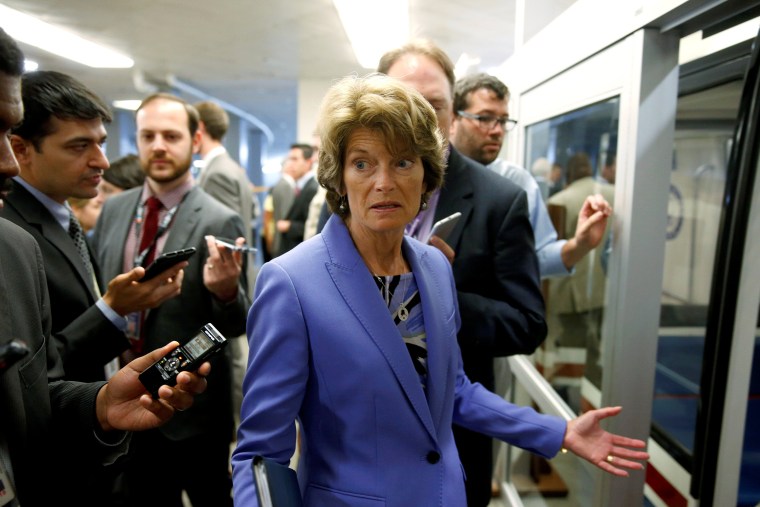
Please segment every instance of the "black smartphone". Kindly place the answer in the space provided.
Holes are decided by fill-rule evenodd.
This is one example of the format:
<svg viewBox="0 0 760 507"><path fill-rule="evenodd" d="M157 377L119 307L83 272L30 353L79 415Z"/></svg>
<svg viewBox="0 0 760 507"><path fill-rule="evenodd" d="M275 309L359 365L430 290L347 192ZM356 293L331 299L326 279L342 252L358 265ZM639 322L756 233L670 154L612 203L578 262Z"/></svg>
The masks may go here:
<svg viewBox="0 0 760 507"><path fill-rule="evenodd" d="M183 249L165 253L161 255L150 264L146 269L144 277L138 281L142 282L148 281L178 263L189 259L196 251L196 247L191 247Z"/></svg>
<svg viewBox="0 0 760 507"><path fill-rule="evenodd" d="M177 375L182 371L193 371L197 369L210 357L224 348L227 343L226 338L209 322L193 337L173 350L141 373L139 379L154 398L158 398L158 390L161 385L175 386Z"/></svg>
<svg viewBox="0 0 760 507"><path fill-rule="evenodd" d="M429 243L431 236L436 235L445 241L456 225L461 216L461 212L455 212L455 213L445 218L440 220L434 224L428 237L425 243Z"/></svg>

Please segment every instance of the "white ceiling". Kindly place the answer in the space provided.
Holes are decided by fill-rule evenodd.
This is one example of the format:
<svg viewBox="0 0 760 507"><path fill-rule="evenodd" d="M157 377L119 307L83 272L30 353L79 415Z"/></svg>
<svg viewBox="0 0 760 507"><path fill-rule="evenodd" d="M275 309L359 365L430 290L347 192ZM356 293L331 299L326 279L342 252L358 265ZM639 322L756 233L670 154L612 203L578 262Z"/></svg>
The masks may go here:
<svg viewBox="0 0 760 507"><path fill-rule="evenodd" d="M92 69L22 45L27 56L36 59L42 68L59 70L73 75L92 88L106 100L143 97L146 93L135 90L134 75L141 73L150 79L162 80L171 75L211 95L238 107L262 120L275 133L275 143L268 151L274 155L296 139L297 81L307 79L333 79L352 73L367 73L357 63L331 0L219 0L215 2L195 0L0 0L5 5L34 15L127 54L136 61L135 69L126 70ZM480 57L482 70L498 65L513 53L515 0L410 0L410 19L413 36L433 38L455 61L463 52ZM547 3L573 3L567 0L543 0Z"/></svg>

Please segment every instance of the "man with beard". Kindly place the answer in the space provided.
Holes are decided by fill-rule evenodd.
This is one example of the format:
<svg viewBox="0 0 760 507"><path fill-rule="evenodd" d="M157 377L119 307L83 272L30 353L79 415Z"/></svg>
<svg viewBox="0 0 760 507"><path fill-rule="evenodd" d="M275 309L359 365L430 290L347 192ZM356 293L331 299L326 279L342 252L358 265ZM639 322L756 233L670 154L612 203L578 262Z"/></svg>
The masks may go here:
<svg viewBox="0 0 760 507"><path fill-rule="evenodd" d="M246 279L242 268L241 253L216 245L214 236L236 239L237 244L244 244L244 229L240 216L195 186L190 172L191 160L200 143L199 116L195 108L176 96L160 93L144 99L136 114L137 143L140 160L146 179L143 186L126 191L108 200L104 206L93 236L94 250L106 276L141 263L146 264L163 253L195 246L197 251L187 265L181 295L150 311L130 316L129 334L132 352L137 354L163 344L170 337L181 341L190 337L205 323L211 322L225 335L232 337L244 333L248 304ZM124 505L181 505L181 493L184 489L195 507L231 505L231 482L228 471L229 446L233 431L229 348L212 359L213 366L208 391L195 399L194 410L179 414L165 427L135 435L132 442L133 459L126 465L122 490ZM181 466L185 463L202 464L197 467Z"/></svg>
<svg viewBox="0 0 760 507"><path fill-rule="evenodd" d="M67 379L87 382L105 379L116 371L113 360L130 345L125 335L128 314L154 307L179 294L181 284L180 265L145 283L136 283L143 273L130 268L113 272L107 285L98 285L99 267L91 258L80 226L66 201L70 198L94 198L98 192L97 187L109 165L102 150L106 137L104 124L112 120L109 111L99 98L82 84L69 76L57 72L42 71L24 74L21 80L24 119L11 130L10 142L20 168L0 215L23 228L36 239L42 252L51 302L52 334L63 360Z"/></svg>
<svg viewBox="0 0 760 507"><path fill-rule="evenodd" d="M0 504L7 507L31 507L70 504L67 495L72 494L80 506L103 505L103 498L97 498L89 485L91 475L99 472L127 450L129 439L124 430L140 430L162 424L178 410L186 410L192 403L192 396L205 390L209 365L204 363L199 374L184 372L177 376L177 387L161 386L158 400L152 399L138 379L137 374L168 352L172 346L154 351L126 366L108 382L85 383L62 381L63 372L60 357L50 338L50 305L41 249L33 237L16 225L0 217L0 372ZM11 146L11 128L22 121L21 75L23 71L23 55L15 42L0 27L0 210L4 207L11 179L19 174ZM23 351L25 346L27 353L8 354L9 350Z"/></svg>

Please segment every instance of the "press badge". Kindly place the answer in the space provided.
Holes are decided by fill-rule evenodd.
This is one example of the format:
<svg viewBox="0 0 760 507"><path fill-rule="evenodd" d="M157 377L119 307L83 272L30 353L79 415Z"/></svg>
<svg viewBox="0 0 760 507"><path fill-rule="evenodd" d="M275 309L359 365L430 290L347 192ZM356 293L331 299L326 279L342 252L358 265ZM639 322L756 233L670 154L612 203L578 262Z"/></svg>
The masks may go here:
<svg viewBox="0 0 760 507"><path fill-rule="evenodd" d="M3 506L9 503L15 499L15 493L11 485L11 481L1 464L0 467L0 506Z"/></svg>

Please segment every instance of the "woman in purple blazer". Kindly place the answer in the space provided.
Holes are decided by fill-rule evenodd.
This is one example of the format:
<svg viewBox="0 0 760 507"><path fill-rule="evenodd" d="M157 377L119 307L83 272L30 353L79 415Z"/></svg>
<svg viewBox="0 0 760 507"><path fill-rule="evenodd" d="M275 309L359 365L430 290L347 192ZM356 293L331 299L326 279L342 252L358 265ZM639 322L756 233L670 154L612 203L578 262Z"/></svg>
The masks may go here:
<svg viewBox="0 0 760 507"><path fill-rule="evenodd" d="M645 443L604 432L598 421L619 412L619 407L591 411L571 423L510 404L464 376L456 336L460 321L450 263L439 250L404 236L405 227L425 205L427 196L443 182L444 146L433 110L418 93L391 78L375 75L364 78L346 78L333 87L324 100L320 128L322 143L318 177L334 213L322 233L262 267L257 280L255 299L248 318L250 353L237 446L232 458L235 506L258 506L251 464L257 454L287 464L295 449L295 420L301 424L302 444L298 475L305 506L465 506L464 477L452 434L452 423L496 437L548 458L564 447L615 475L628 475L624 468L639 469L647 454L627 447L642 448Z"/></svg>

